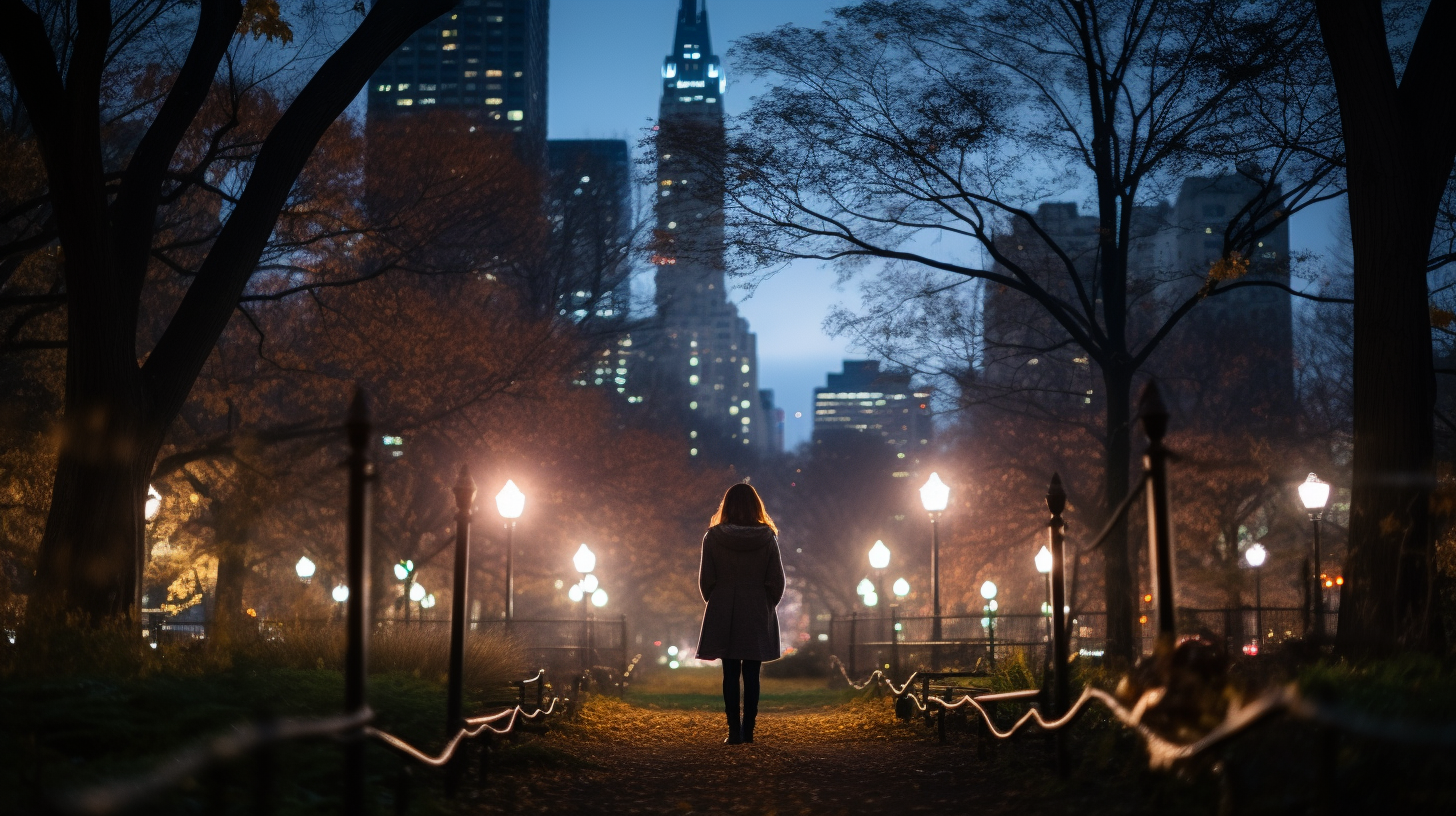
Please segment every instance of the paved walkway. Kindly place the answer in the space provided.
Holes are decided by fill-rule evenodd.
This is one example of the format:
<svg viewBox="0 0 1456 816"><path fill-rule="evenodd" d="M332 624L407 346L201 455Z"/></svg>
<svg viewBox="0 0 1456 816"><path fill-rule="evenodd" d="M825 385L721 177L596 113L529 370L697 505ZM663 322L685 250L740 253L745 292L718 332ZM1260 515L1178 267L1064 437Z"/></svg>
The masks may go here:
<svg viewBox="0 0 1456 816"><path fill-rule="evenodd" d="M1017 786L1004 778L988 783L996 766L976 760L973 741L939 746L928 729L895 722L888 700L868 700L819 705L775 704L767 686L764 700L772 710L761 713L754 745L726 746L722 714L706 709L658 708L654 703L595 698L578 721L513 750L534 757L529 765L496 774L477 800L479 813L628 814L824 814L962 814L1017 805L1019 814L1027 815L1026 800L1012 793Z"/></svg>

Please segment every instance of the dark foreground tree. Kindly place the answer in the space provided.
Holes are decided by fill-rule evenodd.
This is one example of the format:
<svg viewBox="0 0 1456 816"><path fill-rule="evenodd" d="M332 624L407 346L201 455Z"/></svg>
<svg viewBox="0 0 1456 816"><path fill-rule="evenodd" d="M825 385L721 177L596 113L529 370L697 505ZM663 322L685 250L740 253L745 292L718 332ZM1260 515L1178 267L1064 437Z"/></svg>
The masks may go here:
<svg viewBox="0 0 1456 816"><path fill-rule="evenodd" d="M177 163L176 152L202 109L234 41L248 33L285 36L275 3L207 0L198 3L138 0L126 3L0 0L0 52L46 171L46 199L62 259L66 311L66 386L58 457L31 613L77 612L94 621L125 614L133 607L147 480L162 440L242 296L291 191L315 145L383 60L417 29L454 6L453 0L380 0L303 85L259 146L243 190L218 217L221 225L187 290L151 349L139 348L139 312L153 254L159 210L179 189L214 182ZM128 118L137 137L130 155L118 160L102 129L107 87L116 70L172 56L157 52L162 27L190 29L192 38L169 89Z"/></svg>
<svg viewBox="0 0 1456 816"><path fill-rule="evenodd" d="M1284 4L1209 0L1018 3L1007 0L874 0L836 11L836 19L818 30L788 27L744 40L736 54L740 67L776 82L729 135L728 216L738 249L756 269L801 257L857 264L880 259L905 272L907 298L928 273L945 275L931 287L971 278L1020 296L1041 316L1044 343L1023 353L1081 349L1102 380L1103 508L1115 507L1129 491L1133 387L1144 364L1187 313L1205 298L1249 286L1289 286L1272 279L1243 279L1256 243L1292 212L1336 193L1337 166L1322 153L1332 129L1330 112L1318 104L1318 42L1307 14ZM1236 166L1260 191L1231 220L1222 237L1224 259L1211 268L1147 279L1130 271L1129 256L1139 245L1134 216L1187 176ZM1135 590L1125 531L1104 548L1109 655L1131 659ZM1088 196L1099 220L1094 257L1078 257L1086 236L1063 236L1037 221L1036 204L1066 195ZM1052 264L1032 263L1002 239L1018 221L1039 245L1023 248Z"/></svg>
<svg viewBox="0 0 1456 816"><path fill-rule="evenodd" d="M1400 648L1431 648L1443 641L1434 608L1436 572L1430 514L1433 468L1435 383L1433 368L1428 259L1441 203L1456 160L1456 62L1456 4L1434 1L1426 7L1399 78L1381 2L1374 0L1317 0L1318 20L1328 52L1339 103L1348 167L1349 203L1353 256L1354 318L1353 479L1349 540L1338 637L1340 651L1354 656L1387 653Z"/></svg>

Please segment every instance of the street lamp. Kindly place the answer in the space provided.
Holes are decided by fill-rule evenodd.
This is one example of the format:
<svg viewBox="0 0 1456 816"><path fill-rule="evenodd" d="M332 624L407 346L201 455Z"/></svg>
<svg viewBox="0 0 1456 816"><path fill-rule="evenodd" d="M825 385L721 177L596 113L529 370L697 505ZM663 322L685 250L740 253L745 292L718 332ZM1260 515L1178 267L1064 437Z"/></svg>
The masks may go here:
<svg viewBox="0 0 1456 816"><path fill-rule="evenodd" d="M910 585L906 579L901 577L894 582L892 589L895 595L899 598L904 598L909 594L911 589Z"/></svg>
<svg viewBox="0 0 1456 816"><path fill-rule="evenodd" d="M1323 595L1324 589L1321 582L1320 549L1320 522L1329 497L1330 485L1320 480L1312 471L1305 481L1299 485L1298 491L1302 502L1308 513L1313 528L1314 574L1316 583L1314 598L1314 627L1316 644L1323 643L1325 631Z"/></svg>
<svg viewBox="0 0 1456 816"><path fill-rule="evenodd" d="M591 593L591 601L592 605L599 608L603 607L607 604L609 599L607 592L603 589L599 588Z"/></svg>
<svg viewBox="0 0 1456 816"><path fill-rule="evenodd" d="M416 602L420 602L424 600L427 593L422 584L418 583L411 583L408 595L410 601Z"/></svg>
<svg viewBox="0 0 1456 816"><path fill-rule="evenodd" d="M881 540L877 540L869 551L868 557L871 567L877 570L882 570L888 567L891 557L891 553Z"/></svg>
<svg viewBox="0 0 1456 816"><path fill-rule="evenodd" d="M937 473L933 472L926 483L919 490L922 506L929 515L932 531L931 571L932 575L932 640L938 642L942 637L941 612L939 582L939 548L938 521L941 514L948 506L949 488L940 478Z"/></svg>
<svg viewBox="0 0 1456 816"><path fill-rule="evenodd" d="M861 580L857 586L856 591L858 595L863 596L870 593L874 593L875 589L873 584L867 576Z"/></svg>
<svg viewBox="0 0 1456 816"><path fill-rule="evenodd" d="M402 602L404 613L404 619L407 625L410 618L410 600L419 600L413 597L415 589L418 585L413 582L413 575L416 567L411 559L403 559L393 565L393 572L396 578L405 583Z"/></svg>
<svg viewBox="0 0 1456 816"><path fill-rule="evenodd" d="M1052 607L1051 584L1051 573L1053 565L1053 557L1049 548L1044 544L1034 558L1035 569L1044 576L1044 580L1046 596L1046 601L1043 605L1044 614L1046 618L1047 634L1047 642L1051 644L1052 636L1052 620L1050 615Z"/></svg>
<svg viewBox="0 0 1456 816"><path fill-rule="evenodd" d="M340 584L332 589L331 596L334 601L341 604L347 602L349 595L349 589L346 585Z"/></svg>
<svg viewBox="0 0 1456 816"><path fill-rule="evenodd" d="M295 566L295 571L300 580L305 584L309 584L316 571L316 565L306 555L299 559Z"/></svg>
<svg viewBox="0 0 1456 816"><path fill-rule="evenodd" d="M582 617L584 631L582 657L582 667L584 672L590 665L592 649L592 633L588 600L594 601L595 591L600 591L596 585L595 576L591 574L596 566L596 556L584 542L572 558L574 568L582 575L582 579L568 595L574 601L582 601ZM606 603L606 594L602 590L602 603ZM588 579L591 579L591 590L587 589Z"/></svg>
<svg viewBox="0 0 1456 816"><path fill-rule="evenodd" d="M993 668L995 663L995 623L998 607L996 599L997 587L992 581L988 580L981 585L980 593L987 602L983 609L984 616L982 622L988 631L988 641L990 662Z"/></svg>
<svg viewBox="0 0 1456 816"><path fill-rule="evenodd" d="M1263 642L1261 580L1261 568L1267 557L1267 551L1260 543L1254 543L1245 551L1245 560L1254 571L1256 588L1256 620L1257 642L1262 650Z"/></svg>
<svg viewBox="0 0 1456 816"><path fill-rule="evenodd" d="M522 514L526 498L512 480L508 480L503 489L495 497L499 514L506 520L506 579L505 583L506 601L505 610L507 623L511 622L513 617L513 533L517 520Z"/></svg>
<svg viewBox="0 0 1456 816"><path fill-rule="evenodd" d="M149 523L155 520L160 510L162 502L162 496L154 486L149 485L147 498L144 505L144 515L145 521Z"/></svg>
<svg viewBox="0 0 1456 816"><path fill-rule="evenodd" d="M593 572L596 561L596 557L586 544L582 543L573 558L573 564L577 572L584 574Z"/></svg>

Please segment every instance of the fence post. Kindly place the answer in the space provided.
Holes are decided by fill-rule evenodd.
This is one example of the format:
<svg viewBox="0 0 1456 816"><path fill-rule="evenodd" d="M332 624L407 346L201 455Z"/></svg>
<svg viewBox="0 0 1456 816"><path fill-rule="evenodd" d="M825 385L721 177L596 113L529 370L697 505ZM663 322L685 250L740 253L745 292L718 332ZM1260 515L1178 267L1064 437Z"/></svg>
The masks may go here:
<svg viewBox="0 0 1456 816"><path fill-rule="evenodd" d="M857 611L853 611L850 616L849 651L849 672L851 680L858 676L856 655L857 649L856 639L857 619Z"/></svg>
<svg viewBox="0 0 1456 816"><path fill-rule="evenodd" d="M628 662L628 656L629 648L627 639L628 635L627 617L624 612L620 617L620 626L621 658L620 665L623 672L627 672Z"/></svg>
<svg viewBox="0 0 1456 816"><path fill-rule="evenodd" d="M892 663L892 680L898 681L901 676L901 667L899 641L899 633L900 625L898 604L890 604L890 611L891 624L890 631Z"/></svg>
<svg viewBox="0 0 1456 816"><path fill-rule="evenodd" d="M355 393L346 425L350 453L347 461L348 473L346 554L347 586L350 590L346 617L347 639L345 670L345 707L348 714L358 714L366 710L366 677L369 629L370 569L369 504L373 467L368 457L372 429L362 388ZM353 736L345 745L345 776L344 809L346 816L356 816L365 812L365 741L361 733Z"/></svg>
<svg viewBox="0 0 1456 816"><path fill-rule="evenodd" d="M1155 381L1150 380L1144 388L1140 400L1139 416L1149 443L1144 456L1144 466L1147 476L1147 496L1149 551L1153 582L1153 594L1157 610L1159 639L1171 641L1176 640L1176 616L1172 536L1166 467L1167 451L1162 442L1168 427L1169 415Z"/></svg>
<svg viewBox="0 0 1456 816"><path fill-rule="evenodd" d="M1053 473L1045 500L1050 511L1049 528L1049 547L1052 554L1052 570L1050 574L1053 634L1052 655L1053 673L1052 718L1058 718L1065 715L1069 706L1069 646L1066 614L1064 521L1062 517L1066 504L1066 497L1059 474ZM1057 729L1055 736L1056 764L1059 775L1065 778L1068 768L1065 735L1065 729Z"/></svg>
<svg viewBox="0 0 1456 816"><path fill-rule="evenodd" d="M466 465L462 465L457 482L453 490L457 504L455 550L451 613L450 646L447 693L446 736L447 741L465 725L462 712L465 624L468 596L469 556L470 531L473 504L476 497L476 487ZM447 793L453 797L463 765L463 751L460 756L451 761L446 776Z"/></svg>

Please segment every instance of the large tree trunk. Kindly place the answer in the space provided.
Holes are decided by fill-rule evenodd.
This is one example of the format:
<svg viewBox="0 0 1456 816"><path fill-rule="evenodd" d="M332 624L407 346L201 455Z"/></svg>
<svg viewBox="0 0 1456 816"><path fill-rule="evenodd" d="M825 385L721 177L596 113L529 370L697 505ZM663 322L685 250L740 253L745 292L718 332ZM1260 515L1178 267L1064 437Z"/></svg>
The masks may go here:
<svg viewBox="0 0 1456 816"><path fill-rule="evenodd" d="M257 633L251 618L245 614L244 591L248 572L247 563L249 540L253 518L251 501L245 495L214 501L214 528L217 550L218 566L214 598L213 625L209 634L209 648L220 653L229 651L238 643ZM245 489L253 488L252 479L244 479Z"/></svg>
<svg viewBox="0 0 1456 816"><path fill-rule="evenodd" d="M243 4L231 1L203 3L197 38L172 88L123 173L119 188L104 177L100 101L112 44L111 7L105 3L78 3L71 47L58 58L42 16L22 2L0 5L0 55L38 139L66 266L68 341L66 408L49 518L39 551L38 588L29 605L30 618L77 613L95 625L125 614L134 607L143 534L142 511L148 478L164 433L178 414L204 362L233 313L291 190L320 137L352 100L374 70L416 30L455 5L453 0L381 0L302 88L262 144L246 187L144 366L138 369L136 333L140 299L167 167L212 85L218 61L234 35Z"/></svg>
<svg viewBox="0 0 1456 816"><path fill-rule="evenodd" d="M1401 648L1433 648L1441 641L1431 619L1432 546L1428 520L1433 471L1433 408L1435 395L1426 266L1437 210L1456 157L1456 99L1450 81L1456 65L1449 42L1456 33L1456 11L1450 3L1430 4L1399 86L1388 48L1380 3L1375 0L1317 0L1319 19L1336 84L1345 143L1354 258L1354 470L1349 541L1337 644L1342 653L1353 656L1380 655Z"/></svg>
<svg viewBox="0 0 1456 816"><path fill-rule="evenodd" d="M1131 565L1127 523L1124 517L1111 532L1103 545L1105 602L1107 627L1106 656L1130 664L1137 658L1137 650L1133 637L1136 593ZM1106 452L1104 482L1105 505L1109 512L1128 495L1131 441L1131 379L1129 375L1106 366L1103 375L1106 392Z"/></svg>

